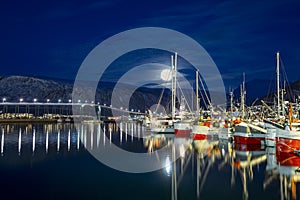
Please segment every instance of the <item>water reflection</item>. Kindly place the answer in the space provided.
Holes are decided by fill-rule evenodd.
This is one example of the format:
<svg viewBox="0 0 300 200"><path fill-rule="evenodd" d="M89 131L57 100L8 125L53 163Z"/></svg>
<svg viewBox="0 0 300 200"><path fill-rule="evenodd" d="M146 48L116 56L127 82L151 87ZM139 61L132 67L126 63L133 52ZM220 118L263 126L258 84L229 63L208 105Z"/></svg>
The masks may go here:
<svg viewBox="0 0 300 200"><path fill-rule="evenodd" d="M155 134L145 131L144 127L136 123L122 123L117 124L81 124L76 131L74 124L9 124L1 125L1 162L9 162L10 158L35 156L40 157L60 154L67 156L73 152L86 151L86 149L95 149L105 146L115 145L127 151L155 155L157 160L162 164L161 176L169 180L166 192L169 194L169 199L259 199L299 199L299 188L297 184L300 180L300 157L296 154L281 153L280 148L257 145L235 145L227 141L216 138L197 140L190 138L174 137L174 135ZM165 155L159 155L156 151L163 148L169 149ZM171 162L177 157L176 163Z"/></svg>

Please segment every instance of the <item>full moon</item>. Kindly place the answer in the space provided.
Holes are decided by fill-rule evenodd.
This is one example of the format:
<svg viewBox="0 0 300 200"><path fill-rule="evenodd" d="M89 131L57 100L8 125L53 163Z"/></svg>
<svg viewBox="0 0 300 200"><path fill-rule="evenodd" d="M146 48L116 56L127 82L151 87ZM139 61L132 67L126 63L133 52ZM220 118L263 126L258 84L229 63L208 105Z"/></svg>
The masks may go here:
<svg viewBox="0 0 300 200"><path fill-rule="evenodd" d="M170 81L172 77L172 73L170 69L165 69L163 70L162 70L160 75L162 80L166 81Z"/></svg>

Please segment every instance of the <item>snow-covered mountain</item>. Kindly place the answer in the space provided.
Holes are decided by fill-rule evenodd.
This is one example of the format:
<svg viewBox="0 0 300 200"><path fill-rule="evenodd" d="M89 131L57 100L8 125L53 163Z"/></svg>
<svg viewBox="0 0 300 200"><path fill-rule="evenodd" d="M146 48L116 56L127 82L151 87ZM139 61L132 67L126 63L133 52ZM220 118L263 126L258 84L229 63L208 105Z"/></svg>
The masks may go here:
<svg viewBox="0 0 300 200"><path fill-rule="evenodd" d="M58 102L59 98L63 102L68 102L68 100L72 98L73 84L71 81L61 80L54 80L41 78L21 76L6 76L4 77L0 77L0 101L4 98L9 102L18 102L22 98L24 102L32 102L36 98L38 102L46 102L48 98L52 102ZM152 105L158 102L160 95L161 90L156 89L142 88L137 89L139 90L134 90L134 92L131 96L133 90L133 86L127 85L123 85L121 91L120 89L117 95L121 102L124 98L130 98L130 102L131 108L138 109L142 111L149 108ZM98 87L95 100L102 104L110 104L111 95L114 88L114 83L105 82L101 83L101 87ZM168 101L165 96L162 100L162 104Z"/></svg>

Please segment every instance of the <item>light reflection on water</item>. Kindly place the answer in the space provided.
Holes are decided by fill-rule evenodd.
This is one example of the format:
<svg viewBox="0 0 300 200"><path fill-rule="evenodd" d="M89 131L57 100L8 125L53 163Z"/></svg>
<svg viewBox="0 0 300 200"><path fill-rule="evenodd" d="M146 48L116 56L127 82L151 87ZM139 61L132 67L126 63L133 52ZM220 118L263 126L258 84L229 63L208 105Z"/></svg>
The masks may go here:
<svg viewBox="0 0 300 200"><path fill-rule="evenodd" d="M276 148L268 148L260 146L234 145L224 140L198 140L194 141L189 138L176 138L172 135L155 135L148 132L140 124L132 123L121 123L117 124L81 124L77 131L74 124L1 124L1 143L0 174L5 174L2 178L10 183L0 182L0 191L5 194L5 187L18 185L28 181L28 177L24 178L27 173L31 174L30 180L38 179L52 187L56 188L59 195L54 192L49 198L64 199L71 196L74 200L83 198L92 199L96 198L125 199L296 199L300 197L299 191L300 171L300 158L296 155L286 155L276 151ZM90 156L86 148L95 149L102 145L112 145L112 143L127 151L156 154L156 150L165 147L170 149L170 154L162 155L157 154L157 158L161 163L162 169L155 172L136 175L115 171L103 165ZM23 188L25 193L32 187L39 187L40 182L35 182L28 188ZM90 187L84 185L79 187L74 184L89 183L96 189L91 191ZM176 155L180 155L175 164L171 162ZM115 193L115 187L119 187L120 193ZM30 162L30 170L26 166ZM47 192L40 188L41 193ZM33 197L31 193L26 197ZM61 178L67 176L68 180ZM58 189L64 185L64 189Z"/></svg>

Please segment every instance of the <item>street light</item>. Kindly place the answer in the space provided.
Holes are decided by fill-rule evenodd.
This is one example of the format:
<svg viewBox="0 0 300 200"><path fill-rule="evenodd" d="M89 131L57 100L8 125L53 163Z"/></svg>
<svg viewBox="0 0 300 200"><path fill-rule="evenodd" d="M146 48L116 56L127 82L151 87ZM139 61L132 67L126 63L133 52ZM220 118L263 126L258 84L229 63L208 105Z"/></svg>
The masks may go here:
<svg viewBox="0 0 300 200"><path fill-rule="evenodd" d="M51 102L50 101L50 99L47 99L47 103Z"/></svg>
<svg viewBox="0 0 300 200"><path fill-rule="evenodd" d="M3 100L3 104L6 100L6 98L1 99Z"/></svg>
<svg viewBox="0 0 300 200"><path fill-rule="evenodd" d="M70 99L67 101L70 103L73 101Z"/></svg>
<svg viewBox="0 0 300 200"><path fill-rule="evenodd" d="M20 103L23 102L23 98L21 98L19 99Z"/></svg>
<svg viewBox="0 0 300 200"><path fill-rule="evenodd" d="M78 103L82 102L80 101L82 100L78 100Z"/></svg>
<svg viewBox="0 0 300 200"><path fill-rule="evenodd" d="M61 99L58 99L58 103L61 103Z"/></svg>
<svg viewBox="0 0 300 200"><path fill-rule="evenodd" d="M37 102L37 99L35 98L32 100L35 102Z"/></svg>

